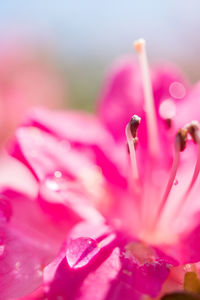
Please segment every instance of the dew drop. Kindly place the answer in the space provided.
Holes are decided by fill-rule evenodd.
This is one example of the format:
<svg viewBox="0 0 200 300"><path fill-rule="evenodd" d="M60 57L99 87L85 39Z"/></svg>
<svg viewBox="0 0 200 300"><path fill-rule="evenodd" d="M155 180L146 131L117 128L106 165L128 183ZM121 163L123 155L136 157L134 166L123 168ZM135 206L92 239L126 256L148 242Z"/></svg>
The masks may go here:
<svg viewBox="0 0 200 300"><path fill-rule="evenodd" d="M178 186L178 181L179 180L175 179L173 184L176 186L177 184Z"/></svg>
<svg viewBox="0 0 200 300"><path fill-rule="evenodd" d="M55 171L54 176L57 178L61 178L62 177L62 173L59 171Z"/></svg>
<svg viewBox="0 0 200 300"><path fill-rule="evenodd" d="M44 185L50 190L54 192L60 192L62 190L67 188L67 182L60 171L55 171L54 174L50 175L47 175L44 181Z"/></svg>
<svg viewBox="0 0 200 300"><path fill-rule="evenodd" d="M100 248L99 248L97 243L94 239L83 237L69 241L71 242L68 246L66 254L67 261L70 267L75 269L83 267L89 263L96 255L99 252Z"/></svg>
<svg viewBox="0 0 200 300"><path fill-rule="evenodd" d="M45 180L45 184L47 188L53 191L58 192L60 189L59 185L56 181L54 177L52 177L52 178L48 176Z"/></svg>

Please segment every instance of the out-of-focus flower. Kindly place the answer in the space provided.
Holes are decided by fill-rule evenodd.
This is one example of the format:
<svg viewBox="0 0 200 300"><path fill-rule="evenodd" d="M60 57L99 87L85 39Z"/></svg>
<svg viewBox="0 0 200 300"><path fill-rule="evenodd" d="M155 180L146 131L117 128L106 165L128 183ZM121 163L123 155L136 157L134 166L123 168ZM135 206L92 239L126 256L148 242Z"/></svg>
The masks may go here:
<svg viewBox="0 0 200 300"><path fill-rule="evenodd" d="M58 73L53 65L47 57L42 57L35 47L21 41L16 41L13 39L6 40L8 41L3 40L0 49L0 129L0 142L2 142L12 134L14 129L22 120L28 109L33 106L43 106L51 108L56 108L60 107L64 99L64 88L63 83Z"/></svg>
<svg viewBox="0 0 200 300"><path fill-rule="evenodd" d="M198 122L192 122L196 111L191 110L186 101L192 97L194 90L188 92L188 87L176 71L169 68L160 69L152 72L153 90L155 106L153 100L145 53L144 42L140 41L136 46L141 61L142 77L137 66L130 61L122 64L116 68L108 82L100 104L100 118L85 114L69 112L53 112L45 110L34 110L24 123L16 132L16 138L11 148L12 155L25 164L35 177L39 191L36 202L43 212L41 219L46 217L57 226L64 221L67 228L80 221L68 235L58 255L43 271L43 285L32 295L32 299L45 299L95 300L146 299L179 289L183 289L183 276L189 271L197 272L199 264L191 265L200 261L199 224L200 205L198 200L199 188L197 181L200 165L200 131ZM184 107L188 110L188 114L183 118ZM133 113L142 117L141 124L138 116L131 117ZM13 189L3 192L7 197ZM182 130L176 130L180 125ZM128 144L128 152L125 137Z"/></svg>

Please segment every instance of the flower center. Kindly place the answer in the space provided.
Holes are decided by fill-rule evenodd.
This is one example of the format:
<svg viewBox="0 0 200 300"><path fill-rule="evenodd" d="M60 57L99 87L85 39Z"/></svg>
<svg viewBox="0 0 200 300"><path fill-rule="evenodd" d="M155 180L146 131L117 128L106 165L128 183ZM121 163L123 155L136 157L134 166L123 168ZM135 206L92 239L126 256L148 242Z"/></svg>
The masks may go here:
<svg viewBox="0 0 200 300"><path fill-rule="evenodd" d="M147 236L154 236L154 233L158 231L160 223L165 213L166 207L169 201L171 191L173 186L177 184L176 176L180 161L180 152L185 150L189 135L197 147L197 157L194 172L191 180L185 192L181 197L180 201L176 204L170 214L177 216L183 208L194 186L200 171L200 127L198 122L194 121L180 129L178 131L175 138L174 147L174 158L167 182L163 192L163 184L158 188L153 184L152 175L154 170L162 169L159 162L160 158L159 151L161 152L161 146L159 139L158 129L154 103L152 89L149 72L145 47L145 41L140 39L134 45L139 57L143 81L144 96L145 102L145 113L147 126L148 148L148 162L142 167L145 176L141 176L141 170L138 168L136 152L136 147L138 143L137 130L141 120L142 119L134 114L126 128L126 135L130 157L131 173L130 190L133 194L134 199L140 205L137 205L140 223L139 228L141 228L142 236L146 236L143 232L153 233Z"/></svg>

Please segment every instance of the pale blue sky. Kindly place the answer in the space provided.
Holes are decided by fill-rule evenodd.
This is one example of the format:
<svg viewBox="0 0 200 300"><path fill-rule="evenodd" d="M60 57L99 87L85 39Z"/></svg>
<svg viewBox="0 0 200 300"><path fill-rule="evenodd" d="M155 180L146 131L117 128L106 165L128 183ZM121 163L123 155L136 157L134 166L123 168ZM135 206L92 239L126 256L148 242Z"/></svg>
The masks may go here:
<svg viewBox="0 0 200 300"><path fill-rule="evenodd" d="M8 0L0 2L0 34L5 35L7 31L13 29L18 30L22 29L35 35L48 36L55 42L59 50L72 58L78 56L112 56L125 51L129 51L132 45L132 41L141 36L147 39L149 45L150 53L154 56L184 56L195 55L200 49L200 45L198 33L200 26L200 20L199 16L200 8L200 2L197 0L184 1L178 0L169 0L165 1L157 0L142 0L138 1L130 0L103 0L99 1L91 0L76 0L72 1L64 0Z"/></svg>
<svg viewBox="0 0 200 300"><path fill-rule="evenodd" d="M0 48L3 38L13 32L24 32L25 36L32 40L39 39L45 44L53 45L53 49L63 64L74 103L85 106L89 99L96 99L105 70L112 60L123 53L131 53L133 41L143 36L147 41L149 60L162 60L167 59L180 65L190 77L196 80L200 78L200 39L199 35L200 29L200 0L194 0L187 1L179 0L103 0L99 1L93 0L21 0L0 1Z"/></svg>

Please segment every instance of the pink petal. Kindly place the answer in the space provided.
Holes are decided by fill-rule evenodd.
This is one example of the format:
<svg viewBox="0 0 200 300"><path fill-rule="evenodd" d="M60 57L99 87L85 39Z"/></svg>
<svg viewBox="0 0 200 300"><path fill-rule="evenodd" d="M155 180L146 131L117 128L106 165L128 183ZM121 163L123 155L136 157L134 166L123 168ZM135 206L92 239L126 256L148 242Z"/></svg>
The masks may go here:
<svg viewBox="0 0 200 300"><path fill-rule="evenodd" d="M46 213L42 210L38 202L34 199L29 198L25 195L18 193L13 190L6 189L1 192L1 205L0 207L4 209L4 215L8 216L9 223L13 228L17 228L23 235L31 236L35 236L42 241L43 240L53 246L52 253L56 254L60 248L60 246L64 240L65 236L69 229L68 220L62 220L62 222L56 222Z"/></svg>
<svg viewBox="0 0 200 300"><path fill-rule="evenodd" d="M0 157L0 162L1 166L0 171L0 189L7 187L7 188L11 188L18 192L26 194L28 197L35 198L38 192L38 185L35 179L29 169L24 166L24 164L20 163L20 161L7 154L3 152L1 152Z"/></svg>
<svg viewBox="0 0 200 300"><path fill-rule="evenodd" d="M180 264L188 264L198 262L200 261L200 225L198 225L190 231L186 231L179 237L179 241L168 251L178 260L179 260Z"/></svg>
<svg viewBox="0 0 200 300"><path fill-rule="evenodd" d="M101 221L103 218L93 206L92 200L85 191L77 188L70 189L65 189L57 191L52 190L49 187L42 184L40 188L40 192L39 195L38 200L43 211L47 214L54 220L57 222L63 222L61 221L67 222L70 227L79 221L84 219L89 220L96 222Z"/></svg>
<svg viewBox="0 0 200 300"><path fill-rule="evenodd" d="M143 117L143 96L141 79L138 65L134 63L133 59L126 58L128 59L122 59L119 63L114 66L109 75L106 81L105 87L103 93L100 98L99 107L99 115L103 122L109 130L117 140L125 140L125 127L134 113L142 117Z"/></svg>
<svg viewBox="0 0 200 300"><path fill-rule="evenodd" d="M112 69L107 79L103 94L101 95L99 105L99 114L103 122L112 133L116 140L124 140L125 136L124 133L126 125L134 113L143 118L138 130L138 134L140 138L140 141L145 147L146 135L145 116L144 111L143 87L140 68L138 64L131 58L126 58L120 60ZM170 87L175 81L182 85L184 84L183 88L187 89L187 84L176 68L167 66L167 64L163 64L162 67L155 68L151 73L152 82L155 101L155 106L159 121L159 129L164 130L159 114L159 106L162 101L173 97L170 93Z"/></svg>
<svg viewBox="0 0 200 300"><path fill-rule="evenodd" d="M38 239L33 239L29 236L25 236L15 229L6 224L0 227L2 243L1 247L4 247L4 249L1 253L0 258L0 286L1 292L0 299L15 299L16 297L20 297L30 292L40 285L42 281L42 270L45 265L49 262L49 259L52 254L51 249L48 244L44 240L42 244Z"/></svg>
<svg viewBox="0 0 200 300"><path fill-rule="evenodd" d="M0 287L1 291L0 295L0 299L16 299L16 297L22 297L31 292L42 283L42 275L43 269L56 255L63 241L67 231L67 227L59 224L52 223L45 214L43 214L36 202L12 191L6 190L2 196L0 208Z"/></svg>
<svg viewBox="0 0 200 300"><path fill-rule="evenodd" d="M177 262L172 258L165 255L161 252L156 249L138 242L132 242L125 247L123 260L122 271L122 278L134 288L134 289L143 294L147 294L153 297L157 296L161 289L163 284L167 278L169 274L170 269L173 265L177 265Z"/></svg>
<svg viewBox="0 0 200 300"><path fill-rule="evenodd" d="M45 298L44 292L42 286L40 286L40 287L31 293L27 295L26 296L21 298L22 297L15 299L18 300L44 300Z"/></svg>
<svg viewBox="0 0 200 300"><path fill-rule="evenodd" d="M120 248L115 248L109 257L94 271L89 274L83 282L80 289L79 293L75 299L82 300L88 300L92 299L99 300L116 300L125 299L129 300L134 299L136 300L141 299L141 295L134 290L131 286L119 279L120 275L121 266L120 257Z"/></svg>
<svg viewBox="0 0 200 300"><path fill-rule="evenodd" d="M86 157L78 151L70 149L64 144L58 141L51 135L40 130L35 127L20 127L16 132L16 143L14 146L13 152L15 156L25 162L31 169L37 178L41 181L45 179L47 175L53 174L57 171L64 172L67 177L71 180L76 179L78 174L82 168L87 168L91 167L91 161Z"/></svg>
<svg viewBox="0 0 200 300"><path fill-rule="evenodd" d="M58 295L65 298L67 294L70 299L79 299L79 293L83 293L83 297L90 297L84 293L85 291L81 292L82 284L83 279L85 283L89 282L87 277L90 276L90 272L94 274L93 278L95 283L95 270L106 258L110 256L113 247L112 244L115 238L115 236L109 227L102 224L97 225L90 223L82 223L76 226L69 236L67 244L65 244L59 256L50 265L46 267L44 273L45 291L47 291L48 299L55 299ZM109 286L109 282L114 276L118 268L117 263L115 259L115 266L110 266L109 278L106 279L107 275L102 271L104 274L104 283L106 280L107 287L102 283L103 292L99 294L98 298L93 299L104 299L105 295ZM86 235L92 233L90 237ZM119 256L117 253L118 259L119 261Z"/></svg>
<svg viewBox="0 0 200 300"><path fill-rule="evenodd" d="M63 112L59 111L55 112L48 110L40 109L31 112L26 122L26 125L34 126L51 133L63 143L66 147L70 146L82 152L84 151L86 155L91 156L95 159L95 163L102 169L103 175L107 178L110 183L120 186L126 186L126 181L124 177L124 165L126 161L126 147L124 147L124 151L119 150L109 132L105 129L97 118L89 114L73 112ZM51 121L53 117L54 122Z"/></svg>
<svg viewBox="0 0 200 300"><path fill-rule="evenodd" d="M39 181L39 202L44 211L53 216L58 220L67 219L69 224L73 225L74 223L83 219L96 219L96 221L102 218L98 212L93 208L96 204L93 201L93 195L89 195L92 188L90 185L87 189L87 180L90 180L90 177L95 175L96 170L93 161L79 151L67 147L49 134L36 128L30 127L21 127L16 132L17 140L14 149L14 155L26 163ZM94 182L93 190L99 186L96 187Z"/></svg>
<svg viewBox="0 0 200 300"><path fill-rule="evenodd" d="M187 95L185 101L179 101L177 108L177 114L174 119L174 121L176 128L179 128L190 122L194 120L200 121L200 117L199 112L197 108L199 106L200 86L200 82L198 82L191 90ZM187 111L187 115L186 113Z"/></svg>
<svg viewBox="0 0 200 300"><path fill-rule="evenodd" d="M87 300L92 299L98 300L105 299L114 299L119 300L126 295L126 299L140 299L142 293L154 297L158 295L162 286L169 274L169 267L178 263L156 249L142 245L140 242L131 242L132 247L128 250L126 246L124 249L121 239L116 239L113 234L111 229L103 225L96 225L81 223L74 228L71 233L66 244L60 254L45 270L44 276L45 286L49 299L53 299L58 295L64 297L69 294L69 299ZM98 293L96 292L98 284ZM116 245L120 245L119 249Z"/></svg>
<svg viewBox="0 0 200 300"><path fill-rule="evenodd" d="M139 147L137 152L139 169L141 165L141 172L143 172L144 160L147 156L147 132L146 117L144 109L143 84L142 83L141 72L138 64L131 58L128 58L120 60L112 69L106 81L104 90L100 98L98 110L100 118L112 134L116 141L125 143L125 128L133 114L140 116L142 120L138 129ZM155 102L154 100L157 118L159 138L159 142L162 149L159 153L161 157L160 159L165 168L170 166L172 158L172 152L171 148L173 135L169 134L166 119L171 119L176 112L176 103L179 99L172 98L170 92L170 88L173 83L178 83L187 91L187 85L180 74L175 68L169 67L166 64L151 71L151 76L154 96ZM164 107L165 119L160 114L160 108L166 100L172 104L173 108L167 107L169 108Z"/></svg>

